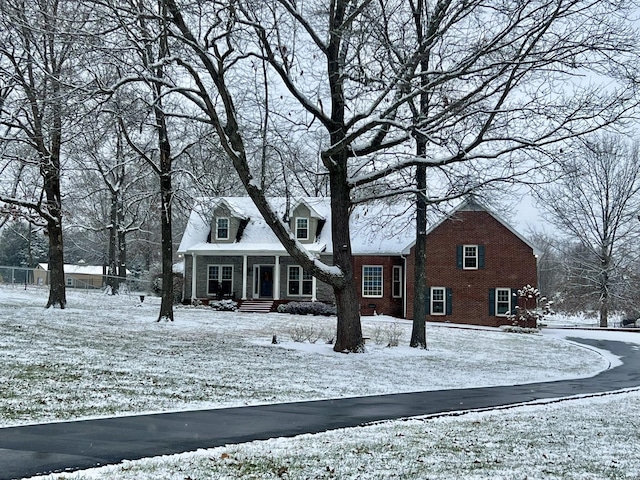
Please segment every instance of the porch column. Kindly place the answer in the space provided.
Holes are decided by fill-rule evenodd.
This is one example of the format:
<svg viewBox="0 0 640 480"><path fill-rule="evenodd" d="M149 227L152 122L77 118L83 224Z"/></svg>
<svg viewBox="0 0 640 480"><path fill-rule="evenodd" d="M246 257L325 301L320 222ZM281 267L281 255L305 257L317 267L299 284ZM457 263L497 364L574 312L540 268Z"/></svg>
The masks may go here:
<svg viewBox="0 0 640 480"><path fill-rule="evenodd" d="M243 259L242 280L242 295L241 299L245 300L247 299L247 295L248 267L248 259L247 255L243 255Z"/></svg>
<svg viewBox="0 0 640 480"><path fill-rule="evenodd" d="M274 277L274 284L273 288L274 288L273 296L274 300L280 300L280 256L276 254L275 258Z"/></svg>
<svg viewBox="0 0 640 480"><path fill-rule="evenodd" d="M197 256L195 252L193 253L192 254L192 268L191 289L191 299L192 303L197 297L196 291L196 277L197 279L196 272L196 260Z"/></svg>
<svg viewBox="0 0 640 480"><path fill-rule="evenodd" d="M314 302L317 301L317 280L315 276L312 276L312 299L310 299Z"/></svg>

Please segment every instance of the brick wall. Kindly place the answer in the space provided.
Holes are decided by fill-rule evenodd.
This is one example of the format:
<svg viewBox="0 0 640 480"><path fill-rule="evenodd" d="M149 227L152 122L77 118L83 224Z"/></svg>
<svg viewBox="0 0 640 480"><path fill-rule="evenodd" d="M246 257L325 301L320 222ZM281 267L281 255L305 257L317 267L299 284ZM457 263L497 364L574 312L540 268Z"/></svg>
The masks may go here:
<svg viewBox="0 0 640 480"><path fill-rule="evenodd" d="M460 211L452 218L445 220L428 235L426 244L427 258L426 274L428 287L443 287L451 289L451 314L442 316L438 315L427 315L427 321L443 321L492 326L511 323L504 317L491 316L489 305L489 289L508 288L516 289L528 284L535 286L537 282L536 261L532 248L486 211ZM458 268L456 246L465 244L472 245L483 245L485 250L484 268L476 270L464 270ZM407 318L413 318L413 307L414 293L412 288L408 288L407 309ZM413 277L414 253L413 248L407 262L407 275L409 286ZM425 299L425 292L420 295Z"/></svg>
<svg viewBox="0 0 640 480"><path fill-rule="evenodd" d="M402 318L403 314L403 310L404 298L393 298L392 291L392 278L393 266L402 266L404 269L404 262L401 257L377 256L354 256L354 275L358 290L360 301L360 311L361 315L384 314ZM382 266L383 270L383 286L382 297L362 297L362 274L364 265L371 266Z"/></svg>

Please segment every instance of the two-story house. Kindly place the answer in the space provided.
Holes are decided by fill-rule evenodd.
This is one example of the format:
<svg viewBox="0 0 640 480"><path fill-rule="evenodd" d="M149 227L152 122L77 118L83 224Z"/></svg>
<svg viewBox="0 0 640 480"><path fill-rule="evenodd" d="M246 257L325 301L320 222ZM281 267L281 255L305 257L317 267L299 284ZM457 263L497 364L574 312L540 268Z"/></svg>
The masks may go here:
<svg viewBox="0 0 640 480"><path fill-rule="evenodd" d="M415 229L412 210L408 205L369 205L355 207L350 218L355 273L359 288L360 310L363 315L386 314L402 318L413 318L413 298L418 293L428 305L428 320L487 325L505 324L515 305L514 290L527 284L536 285L536 261L532 245L499 218L474 200L469 200L431 228L427 236L427 292L415 292L413 288ZM269 311L279 303L290 301L313 301L334 302L331 288L311 276L289 256L248 197L225 197L200 200L192 211L178 251L183 258L185 278L183 296L185 303L228 297L246 305L264 305ZM289 225L293 236L313 255L330 265L332 258L330 199L306 197L296 199L274 198L270 200L273 207Z"/></svg>

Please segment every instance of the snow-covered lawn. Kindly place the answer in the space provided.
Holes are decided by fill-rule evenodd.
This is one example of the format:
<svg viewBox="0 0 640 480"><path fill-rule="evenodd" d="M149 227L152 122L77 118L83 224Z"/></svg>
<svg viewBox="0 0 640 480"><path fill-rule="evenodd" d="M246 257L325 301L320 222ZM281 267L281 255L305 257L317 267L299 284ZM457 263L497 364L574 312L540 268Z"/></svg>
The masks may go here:
<svg viewBox="0 0 640 480"><path fill-rule="evenodd" d="M408 321L397 322L389 317L363 318L364 333L371 337L364 355L337 354L321 340L314 344L290 341L291 332L298 325L323 325L333 330L335 319L307 316L244 314L236 312L216 312L207 307L176 307L175 322L157 322L158 298L148 298L141 304L137 296L116 296L68 291L68 309L44 309L47 291L12 289L0 287L0 356L3 366L0 372L0 425L6 425L131 413L215 407L461 387L521 383L592 375L607 367L607 360L593 351L543 336L506 333L493 329L466 329L429 326L429 351L407 348L411 325ZM404 331L403 346L392 348L374 342L377 331L393 326ZM270 343L274 333L281 343L275 346Z"/></svg>
<svg viewBox="0 0 640 480"><path fill-rule="evenodd" d="M140 412L177 410L434 389L520 383L594 375L616 360L608 355L564 341L561 332L545 335L522 335L486 328L472 329L428 324L429 351L419 351L403 346L391 348L373 341L388 329L399 328L405 334L400 345L407 345L412 324L387 317L363 318L364 333L368 336L367 353L360 355L335 354L321 339L315 344L292 342L297 326L333 327L334 319L277 314L251 315L200 308L177 307L174 323L157 323L158 298L147 298L141 305L137 296L110 296L69 291L67 310L44 310L47 291L0 287L0 359L0 426ZM334 478L347 479L426 478L445 479L640 478L640 431L636 412L640 392L627 393L457 416L381 423L373 426L238 445L176 456L141 460L101 469L44 478L149 479L222 478ZM640 334L626 334L625 339L640 342ZM281 344L270 345L274 333Z"/></svg>

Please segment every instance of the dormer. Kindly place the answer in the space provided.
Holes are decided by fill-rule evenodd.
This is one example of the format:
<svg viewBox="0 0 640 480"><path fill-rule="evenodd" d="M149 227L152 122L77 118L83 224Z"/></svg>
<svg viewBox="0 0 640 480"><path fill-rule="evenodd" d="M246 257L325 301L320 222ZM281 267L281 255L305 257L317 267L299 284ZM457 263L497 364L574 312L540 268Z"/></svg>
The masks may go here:
<svg viewBox="0 0 640 480"><path fill-rule="evenodd" d="M244 228L248 222L248 218L239 210L230 205L226 200L222 199L217 202L212 211L211 226L208 243L233 243L240 240Z"/></svg>
<svg viewBox="0 0 640 480"><path fill-rule="evenodd" d="M303 244L307 244L314 243L319 235L326 219L304 200L300 200L291 210L290 217L290 227L297 241Z"/></svg>

